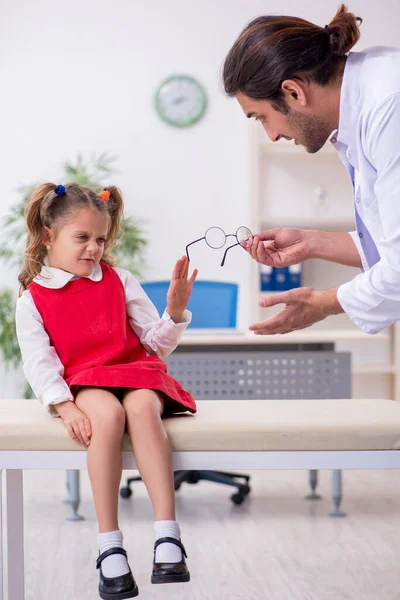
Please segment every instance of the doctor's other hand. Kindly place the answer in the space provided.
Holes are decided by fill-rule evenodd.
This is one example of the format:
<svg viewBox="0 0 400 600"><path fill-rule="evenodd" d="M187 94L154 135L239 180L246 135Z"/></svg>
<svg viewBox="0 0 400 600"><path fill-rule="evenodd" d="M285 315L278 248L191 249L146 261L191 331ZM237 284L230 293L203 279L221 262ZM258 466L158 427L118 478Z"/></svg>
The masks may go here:
<svg viewBox="0 0 400 600"><path fill-rule="evenodd" d="M241 243L242 247L248 252L253 259L262 264L275 267L284 267L300 263L312 257L312 240L314 231L285 227L283 228L275 228L256 234L249 239Z"/></svg>
<svg viewBox="0 0 400 600"><path fill-rule="evenodd" d="M285 305L281 311L264 321L250 325L249 330L254 332L257 335L265 335L284 334L303 329L308 327L322 320L331 315L336 315L344 311L337 298L337 288L319 291L312 288L301 287L282 292L260 299L259 305L265 308L267 308L281 304Z"/></svg>
<svg viewBox="0 0 400 600"><path fill-rule="evenodd" d="M183 321L183 313L188 304L194 283L198 273L197 269L194 270L190 278L188 280L189 266L189 261L187 257L183 256L176 262L167 294L167 306L166 311L175 323L179 323Z"/></svg>

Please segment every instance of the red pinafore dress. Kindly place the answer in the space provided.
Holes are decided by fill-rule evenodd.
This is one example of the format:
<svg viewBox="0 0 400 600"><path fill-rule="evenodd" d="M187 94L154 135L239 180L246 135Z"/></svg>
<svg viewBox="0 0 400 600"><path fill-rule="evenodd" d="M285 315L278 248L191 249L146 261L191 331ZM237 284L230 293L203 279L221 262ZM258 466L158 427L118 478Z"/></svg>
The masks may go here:
<svg viewBox="0 0 400 600"><path fill-rule="evenodd" d="M119 276L110 266L101 263L102 281L96 282L86 278L72 280L60 289L50 289L33 282L28 287L37 309L42 317L45 329L64 367L64 378L75 398L81 386L108 388L153 389L166 394L164 414L188 411L196 413L196 405L194 399L175 379L168 375L165 363L156 356L148 356L138 337L131 328L127 314L124 288Z"/></svg>

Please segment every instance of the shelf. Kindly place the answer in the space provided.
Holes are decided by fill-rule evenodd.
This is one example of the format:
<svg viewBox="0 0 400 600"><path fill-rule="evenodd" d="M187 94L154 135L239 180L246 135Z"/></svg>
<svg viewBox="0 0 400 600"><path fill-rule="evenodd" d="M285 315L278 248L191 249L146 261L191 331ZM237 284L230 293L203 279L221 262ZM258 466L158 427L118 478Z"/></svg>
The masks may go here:
<svg viewBox="0 0 400 600"><path fill-rule="evenodd" d="M267 335L255 335L250 332L242 333L220 333L216 334L213 332L200 334L196 333L192 334L189 330L183 334L179 346L185 346L214 344L217 345L237 345L252 344L256 345L269 344L287 344L330 343L346 341L364 341L373 342L391 339L387 332L374 335L368 335L357 329L331 329L309 330L305 329L287 334Z"/></svg>
<svg viewBox="0 0 400 600"><path fill-rule="evenodd" d="M305 148L283 139L276 143L272 143L259 124L249 120L250 181L251 227L254 232L286 227L334 232L349 232L355 230L352 187L347 173L334 146L328 141L318 153L311 155ZM225 344L234 348L241 344L253 344L260 349L267 350L272 346L297 345L300 351L308 344L333 344L337 352L351 352L352 358L353 392L357 398L370 397L381 397L400 400L400 352L400 322L376 335L364 334L344 314L332 316L306 329L282 335L255 335L246 330L240 335L224 334L196 337L184 336L181 344ZM335 288L357 276L361 270L354 267L345 267L317 259L305 262L302 275L303 284L316 289ZM251 269L250 307L248 323L255 323L272 318L282 310L282 304L264 309L259 306L258 300L279 292L260 291L260 267L256 263Z"/></svg>
<svg viewBox="0 0 400 600"><path fill-rule="evenodd" d="M330 217L314 219L306 218L296 218L285 217L278 221L276 218L271 219L261 216L260 221L260 229L264 230L279 227L290 227L302 229L338 232L347 232L355 230L355 223L353 218L339 220L330 222Z"/></svg>

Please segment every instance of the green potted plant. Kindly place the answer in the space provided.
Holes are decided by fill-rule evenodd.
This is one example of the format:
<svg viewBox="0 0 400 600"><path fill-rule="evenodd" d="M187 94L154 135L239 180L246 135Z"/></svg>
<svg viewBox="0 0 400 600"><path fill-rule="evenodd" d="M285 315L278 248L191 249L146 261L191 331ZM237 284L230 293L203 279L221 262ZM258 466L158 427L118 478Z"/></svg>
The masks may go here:
<svg viewBox="0 0 400 600"><path fill-rule="evenodd" d="M9 215L5 218L1 233L1 239L5 240L0 244L0 260L8 266L21 269L23 260L23 255L26 244L26 229L24 219L25 207L32 190L37 186L34 185L20 188L21 200L11 208ZM143 223L129 215L124 220L113 254L117 257L118 265L131 271L135 276L139 277L143 276L144 262L144 251L148 243L144 231ZM112 165L116 158L104 153L98 156L93 155L86 163L79 154L75 162L67 161L63 166L62 182L76 182L99 191L104 187L104 183L115 170ZM15 323L15 288L1 287L0 292L0 352L7 368L18 368L22 361L16 336ZM32 397L32 392L28 385L25 390L25 397Z"/></svg>

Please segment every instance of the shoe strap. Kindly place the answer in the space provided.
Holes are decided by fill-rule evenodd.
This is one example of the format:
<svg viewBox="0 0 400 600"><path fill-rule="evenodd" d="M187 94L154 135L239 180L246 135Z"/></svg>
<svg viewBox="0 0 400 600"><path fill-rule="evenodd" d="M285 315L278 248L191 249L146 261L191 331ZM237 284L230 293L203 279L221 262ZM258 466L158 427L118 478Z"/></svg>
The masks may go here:
<svg viewBox="0 0 400 600"><path fill-rule="evenodd" d="M116 554L120 554L126 557L127 559L127 552L121 547L114 547L105 551L97 558L96 565L96 569L99 569L101 564L104 559L111 555Z"/></svg>
<svg viewBox="0 0 400 600"><path fill-rule="evenodd" d="M157 547L162 544L165 543L170 543L175 545L179 547L181 550L184 556L187 558L186 550L181 541L171 537L165 537L157 539L154 545L154 551L156 551Z"/></svg>

